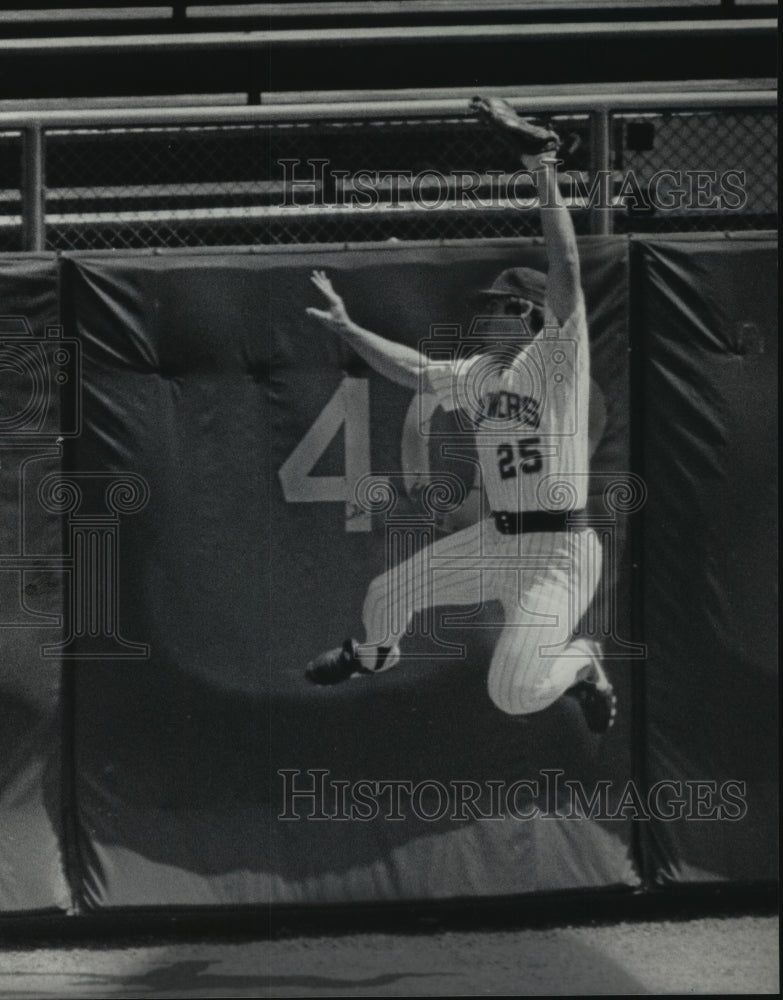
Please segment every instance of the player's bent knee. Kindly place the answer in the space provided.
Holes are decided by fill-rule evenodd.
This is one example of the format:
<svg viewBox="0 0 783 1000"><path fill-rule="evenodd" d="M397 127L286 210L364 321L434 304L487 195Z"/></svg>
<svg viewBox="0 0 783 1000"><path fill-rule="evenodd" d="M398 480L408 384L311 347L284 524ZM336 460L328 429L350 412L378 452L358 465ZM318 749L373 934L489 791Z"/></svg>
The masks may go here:
<svg viewBox="0 0 783 1000"><path fill-rule="evenodd" d="M489 688L489 695L491 700L495 707L506 714L514 715L517 714L522 714L515 711L511 702L507 699L501 696L496 692Z"/></svg>
<svg viewBox="0 0 783 1000"><path fill-rule="evenodd" d="M548 684L533 685L504 681L494 682L491 676L488 685L488 693L494 705L505 714L514 715L524 715L536 713L550 706L561 694L560 690Z"/></svg>
<svg viewBox="0 0 783 1000"><path fill-rule="evenodd" d="M497 683L492 683L492 678L490 677L488 685L488 692L491 700L495 707L506 714L514 715L525 714L524 709L524 701L518 697L519 692L510 685L501 685Z"/></svg>
<svg viewBox="0 0 783 1000"><path fill-rule="evenodd" d="M510 715L526 715L539 712L550 706L558 696L543 698L538 693L513 691L511 695L501 696L490 691L490 697L494 705L503 712Z"/></svg>

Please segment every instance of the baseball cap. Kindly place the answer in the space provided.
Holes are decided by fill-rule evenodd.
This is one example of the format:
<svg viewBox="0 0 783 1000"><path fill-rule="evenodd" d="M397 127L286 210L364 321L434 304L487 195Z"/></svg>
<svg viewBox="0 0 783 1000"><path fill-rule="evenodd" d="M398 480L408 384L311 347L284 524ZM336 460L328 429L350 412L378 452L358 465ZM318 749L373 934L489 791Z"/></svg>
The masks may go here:
<svg viewBox="0 0 783 1000"><path fill-rule="evenodd" d="M490 287L483 289L476 293L479 298L487 296L512 296L527 299L540 307L544 307L546 284L546 273L534 269L525 267L507 269L501 272Z"/></svg>

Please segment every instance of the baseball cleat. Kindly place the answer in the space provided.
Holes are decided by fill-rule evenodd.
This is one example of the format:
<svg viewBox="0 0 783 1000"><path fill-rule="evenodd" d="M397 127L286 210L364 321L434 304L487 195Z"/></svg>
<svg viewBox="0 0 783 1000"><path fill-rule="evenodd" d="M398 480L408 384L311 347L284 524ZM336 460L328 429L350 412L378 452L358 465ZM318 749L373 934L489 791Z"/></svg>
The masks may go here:
<svg viewBox="0 0 783 1000"><path fill-rule="evenodd" d="M357 643L351 638L345 640L341 646L322 654L314 660L307 664L305 675L309 681L315 684L324 685L336 684L348 679L354 674L366 672L357 655Z"/></svg>
<svg viewBox="0 0 783 1000"><path fill-rule="evenodd" d="M581 710L588 728L595 733L606 733L614 724L617 712L617 699L613 688L600 665L598 657L594 656L593 661L585 671L585 675L564 693L575 699Z"/></svg>

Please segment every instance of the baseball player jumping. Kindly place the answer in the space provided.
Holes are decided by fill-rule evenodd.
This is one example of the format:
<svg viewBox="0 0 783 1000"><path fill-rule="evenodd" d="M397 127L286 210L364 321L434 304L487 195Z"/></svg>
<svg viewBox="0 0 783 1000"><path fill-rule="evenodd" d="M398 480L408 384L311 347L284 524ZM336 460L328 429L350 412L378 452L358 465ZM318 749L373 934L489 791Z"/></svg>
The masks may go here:
<svg viewBox="0 0 783 1000"><path fill-rule="evenodd" d="M306 312L337 333L380 374L409 389L427 388L447 411L459 410L473 434L491 516L437 542L371 581L363 607L364 643L351 639L307 664L306 677L315 684L334 684L357 674L370 675L390 669L400 660L400 643L417 611L444 605L480 606L489 599L501 601L505 622L488 670L488 691L497 708L514 715L542 711L564 694L577 700L590 730L604 733L614 722L617 699L601 665L597 642L573 635L597 588L601 569L600 542L581 517L587 499L589 371L589 343L576 240L570 216L559 194L556 175L557 134L520 117L505 101L475 98L471 109L516 141L525 168L531 172L538 192L548 263L547 274L523 267L505 270L482 295L482 320L490 334L478 347L438 361L410 347L387 340L354 324L326 274L315 271L311 280L327 299L327 309L308 308Z"/></svg>

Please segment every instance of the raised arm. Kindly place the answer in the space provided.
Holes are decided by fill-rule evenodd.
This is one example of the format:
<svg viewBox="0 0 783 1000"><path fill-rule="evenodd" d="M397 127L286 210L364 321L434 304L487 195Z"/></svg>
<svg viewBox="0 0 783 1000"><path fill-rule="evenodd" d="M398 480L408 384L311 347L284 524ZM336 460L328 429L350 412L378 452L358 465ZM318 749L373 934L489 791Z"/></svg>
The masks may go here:
<svg viewBox="0 0 783 1000"><path fill-rule="evenodd" d="M538 192L544 237L548 259L546 295L553 312L562 324L571 316L579 300L580 290L580 270L575 234L569 213L559 192L556 173L559 138L551 128L537 124L532 119L520 117L509 103L501 99L475 97L469 109L517 145L523 165L532 175Z"/></svg>
<svg viewBox="0 0 783 1000"><path fill-rule="evenodd" d="M423 359L416 350L386 339L357 325L349 316L342 299L335 291L331 282L324 272L315 270L311 277L313 283L324 295L328 303L328 309L307 308L306 312L335 332L378 372L393 381L407 388L414 389L418 388L420 367Z"/></svg>
<svg viewBox="0 0 783 1000"><path fill-rule="evenodd" d="M534 178L539 196L542 227L548 261L547 286L546 292L549 303L557 319L563 324L576 308L580 293L580 266L575 234L570 214L561 196L557 180L557 167L556 154L551 152L535 155L523 155L522 160L524 165Z"/></svg>

